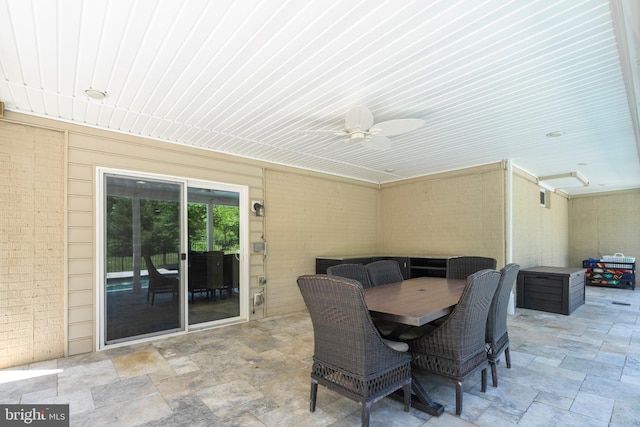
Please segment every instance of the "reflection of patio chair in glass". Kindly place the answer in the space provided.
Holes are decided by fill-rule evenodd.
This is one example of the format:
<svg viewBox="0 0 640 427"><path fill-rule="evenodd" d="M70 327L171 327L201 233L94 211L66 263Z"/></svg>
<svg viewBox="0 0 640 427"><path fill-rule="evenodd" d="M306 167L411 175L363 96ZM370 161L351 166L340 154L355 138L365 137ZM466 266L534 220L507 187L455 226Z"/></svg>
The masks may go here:
<svg viewBox="0 0 640 427"><path fill-rule="evenodd" d="M207 297L212 297L215 301L216 295L216 290L221 293L224 288L223 281L223 259L224 253L221 251L209 251L201 253L194 252L190 255L188 275L189 275L188 285L188 289L191 294L191 301L193 304L196 292L205 293Z"/></svg>
<svg viewBox="0 0 640 427"><path fill-rule="evenodd" d="M230 254L225 254L223 262L223 288L220 289L221 297L223 290L227 292L229 297L234 294L234 289L239 289L239 261L234 252Z"/></svg>
<svg viewBox="0 0 640 427"><path fill-rule="evenodd" d="M172 293L174 298L175 298L178 293L179 287L179 279L177 278L165 276L158 272L158 271L153 264L149 255L144 255L144 259L147 266L149 283L148 288L147 301L149 301L149 296L151 296L151 305L153 305L156 292L157 293Z"/></svg>

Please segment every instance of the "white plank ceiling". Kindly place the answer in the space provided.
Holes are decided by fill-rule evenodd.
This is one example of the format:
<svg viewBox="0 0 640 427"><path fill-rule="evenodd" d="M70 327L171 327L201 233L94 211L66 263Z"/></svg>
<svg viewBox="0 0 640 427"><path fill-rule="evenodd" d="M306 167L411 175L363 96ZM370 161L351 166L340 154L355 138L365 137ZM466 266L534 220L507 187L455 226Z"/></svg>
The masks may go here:
<svg viewBox="0 0 640 427"><path fill-rule="evenodd" d="M382 183L510 159L513 164L539 177L578 171L590 181L588 188L576 181L557 187L570 194L640 188L638 102L640 98L638 1L632 0L511 1L285 0L0 0L0 98L6 109L186 145L378 183ZM329 134L306 130L342 130L344 114L355 105L365 105L373 112L376 122L405 118L423 118L426 125L412 132L392 137L394 147L385 151L372 150ZM90 87L108 93L104 100L92 100L83 92ZM560 130L563 136L552 139L545 134Z"/></svg>

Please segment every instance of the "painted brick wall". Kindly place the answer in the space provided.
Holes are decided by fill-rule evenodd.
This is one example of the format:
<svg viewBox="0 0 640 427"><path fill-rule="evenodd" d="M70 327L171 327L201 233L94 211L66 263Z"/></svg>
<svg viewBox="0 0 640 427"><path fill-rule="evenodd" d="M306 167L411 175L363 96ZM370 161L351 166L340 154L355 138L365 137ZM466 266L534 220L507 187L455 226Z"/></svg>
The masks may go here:
<svg viewBox="0 0 640 427"><path fill-rule="evenodd" d="M569 246L568 201L566 197L553 193L549 193L550 201L548 209L539 205L540 186L529 178L514 175L513 186L513 261L519 264L523 268L543 265L547 266L568 267L572 266L569 261Z"/></svg>
<svg viewBox="0 0 640 427"><path fill-rule="evenodd" d="M305 306L296 283L297 276L315 273L315 258L320 255L369 253L377 251L378 197L378 186L319 174L290 173L279 171L267 170L265 177L266 198L265 237L269 244L268 251L267 317L304 310Z"/></svg>
<svg viewBox="0 0 640 427"><path fill-rule="evenodd" d="M504 265L505 251L504 180L505 172L499 162L490 165L415 179L404 182L383 185L381 193L381 234L383 241L382 252L416 255L476 255L496 258L500 267Z"/></svg>
<svg viewBox="0 0 640 427"><path fill-rule="evenodd" d="M636 262L640 261L640 190L631 190L624 192L597 194L572 198L570 202L569 214L570 222L571 261L572 265L581 266L583 260L591 257L600 258L604 255L611 255L622 252L625 256L636 257Z"/></svg>
<svg viewBox="0 0 640 427"><path fill-rule="evenodd" d="M65 295L64 282L64 135L60 132L8 123L0 122L0 200L0 314L0 368L18 365L64 356L64 301Z"/></svg>

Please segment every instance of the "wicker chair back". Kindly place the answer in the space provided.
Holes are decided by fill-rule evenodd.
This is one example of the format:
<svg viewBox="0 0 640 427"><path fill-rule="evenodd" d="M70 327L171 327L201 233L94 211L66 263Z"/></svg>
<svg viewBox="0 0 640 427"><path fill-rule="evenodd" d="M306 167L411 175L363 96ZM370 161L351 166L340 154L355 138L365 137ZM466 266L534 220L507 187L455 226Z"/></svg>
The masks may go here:
<svg viewBox="0 0 640 427"><path fill-rule="evenodd" d="M506 361L507 368L511 368L511 363L509 351L509 340L507 326L507 311L511 292L519 271L520 265L512 263L505 266L500 272L501 274L497 290L491 304L487 320L486 333L485 339L487 344L487 353L492 373L492 383L495 388L498 384L498 379L496 367L496 363L499 356L504 352Z"/></svg>
<svg viewBox="0 0 640 427"><path fill-rule="evenodd" d="M497 260L493 258L474 256L464 256L460 257L448 258L446 265L446 277L454 279L465 279L472 274L485 269L490 269L495 270L497 265Z"/></svg>
<svg viewBox="0 0 640 427"><path fill-rule="evenodd" d="M409 342L410 352L414 355L413 366L456 382L456 413L460 414L462 410L462 381L475 372L482 369L482 392L486 391L486 369L488 365L487 355L485 347L485 334L488 312L500 278L500 272L493 270L482 270L471 275L457 305L446 320L425 335Z"/></svg>
<svg viewBox="0 0 640 427"><path fill-rule="evenodd" d="M401 270L397 261L393 260L378 260L365 265L371 286L377 286L404 281Z"/></svg>
<svg viewBox="0 0 640 427"><path fill-rule="evenodd" d="M340 264L328 267L327 272L328 275L337 276L351 279L359 281L363 286L365 288L371 287L370 283L365 266L362 264L357 264L347 263L345 264Z"/></svg>

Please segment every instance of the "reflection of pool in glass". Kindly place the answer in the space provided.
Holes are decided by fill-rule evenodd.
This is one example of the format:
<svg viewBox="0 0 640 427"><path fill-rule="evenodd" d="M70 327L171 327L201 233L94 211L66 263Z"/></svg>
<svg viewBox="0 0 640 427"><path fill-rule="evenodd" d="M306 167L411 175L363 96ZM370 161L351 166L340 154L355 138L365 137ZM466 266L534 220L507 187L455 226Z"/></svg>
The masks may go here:
<svg viewBox="0 0 640 427"><path fill-rule="evenodd" d="M121 277L117 278L108 278L107 281L106 288L107 292L128 291L133 290L133 277ZM141 276L141 285L142 289L148 289L148 276Z"/></svg>
<svg viewBox="0 0 640 427"><path fill-rule="evenodd" d="M133 289L133 273L129 271L122 271L124 272L107 273L106 292L129 291ZM147 270L142 270L140 280L142 289L148 289L148 277ZM178 277L178 272L174 270L170 270L160 269L162 275L169 277Z"/></svg>

